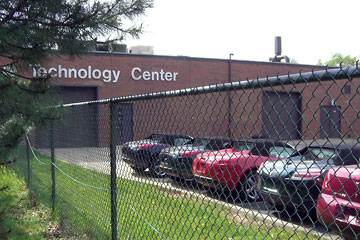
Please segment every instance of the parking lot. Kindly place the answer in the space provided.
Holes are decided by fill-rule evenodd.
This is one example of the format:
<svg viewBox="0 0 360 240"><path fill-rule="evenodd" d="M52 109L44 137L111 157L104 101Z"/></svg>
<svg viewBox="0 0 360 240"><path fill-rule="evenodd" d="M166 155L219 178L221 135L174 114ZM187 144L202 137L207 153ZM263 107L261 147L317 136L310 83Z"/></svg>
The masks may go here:
<svg viewBox="0 0 360 240"><path fill-rule="evenodd" d="M234 215L234 219L239 218L239 222L243 218L255 217L260 221L266 221L270 224L284 227L294 229L298 231L311 232L317 236L327 239L336 239L340 237L326 230L327 229L316 220L316 217L309 217L308 215L300 213L290 213L286 211L280 212L271 208L268 203L264 201L250 202L243 202L239 200L234 200L229 195L207 189L193 182L178 181L168 178L155 178L147 171L140 173L136 172L121 160L121 155L120 146L117 149L117 177L142 183L155 185L167 190L167 192L177 197L181 196L188 198L200 199L203 201L208 201L227 209L230 213ZM108 148L56 148L55 152L57 160L75 164L85 168L108 174L110 174L110 160ZM298 148L310 143L308 142L293 142L292 144ZM50 156L50 149L41 149L40 152ZM332 143L336 145L338 141L334 139ZM322 144L324 140L320 140L316 142ZM98 159L105 159L105 161L98 161Z"/></svg>

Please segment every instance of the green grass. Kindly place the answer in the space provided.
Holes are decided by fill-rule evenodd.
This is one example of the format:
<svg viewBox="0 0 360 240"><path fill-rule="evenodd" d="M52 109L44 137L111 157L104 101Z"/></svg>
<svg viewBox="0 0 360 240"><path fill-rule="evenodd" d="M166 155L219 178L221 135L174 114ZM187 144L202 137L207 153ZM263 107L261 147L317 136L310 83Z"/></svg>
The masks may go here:
<svg viewBox="0 0 360 240"><path fill-rule="evenodd" d="M8 169L4 167L0 167L0 192L0 239L49 239L59 237L59 224L55 223L51 216L49 209L43 205L36 202L27 189L24 181L18 178L14 171L12 169Z"/></svg>
<svg viewBox="0 0 360 240"><path fill-rule="evenodd" d="M220 205L209 202L205 199L192 197L189 195L185 197L159 186L131 181L124 179L118 179L117 184L117 207L118 233L119 239L163 239L148 225L150 224L167 239L307 239L318 239L299 231L290 231L284 228L267 225L263 222L251 217L234 216L228 209ZM111 221L110 192L87 187L72 180L56 170L56 190L55 215L65 232L72 235L76 234L78 239L111 239ZM51 206L51 165L42 165L32 158L31 163L32 174L30 180L30 187L35 191L40 202ZM72 177L84 183L102 188L110 188L110 177L105 174L85 169L73 164L57 161L56 165ZM18 161L17 170L20 174L25 173L25 160ZM44 156L39 159L49 164L50 160ZM142 216L140 217L130 208L129 204ZM104 166L110 164L106 162Z"/></svg>

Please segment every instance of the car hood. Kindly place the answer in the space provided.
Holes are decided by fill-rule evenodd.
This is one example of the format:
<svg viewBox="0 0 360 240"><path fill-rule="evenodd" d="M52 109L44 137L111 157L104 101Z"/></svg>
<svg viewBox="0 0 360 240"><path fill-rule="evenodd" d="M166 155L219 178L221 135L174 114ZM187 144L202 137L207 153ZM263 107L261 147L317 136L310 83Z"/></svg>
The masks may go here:
<svg viewBox="0 0 360 240"><path fill-rule="evenodd" d="M217 161L227 161L233 159L237 159L241 157L245 157L249 156L250 150L240 151L239 152L235 151L231 148L227 148L229 149L225 149L217 151L201 153L196 156L200 161L210 162Z"/></svg>
<svg viewBox="0 0 360 240"><path fill-rule="evenodd" d="M282 160L268 161L263 164L259 172L262 174L269 175L272 177L289 177L295 172L306 170L317 170L321 172L325 172L332 167L332 159L326 159L318 161L311 160L305 159L301 156L295 156L297 157L292 157Z"/></svg>

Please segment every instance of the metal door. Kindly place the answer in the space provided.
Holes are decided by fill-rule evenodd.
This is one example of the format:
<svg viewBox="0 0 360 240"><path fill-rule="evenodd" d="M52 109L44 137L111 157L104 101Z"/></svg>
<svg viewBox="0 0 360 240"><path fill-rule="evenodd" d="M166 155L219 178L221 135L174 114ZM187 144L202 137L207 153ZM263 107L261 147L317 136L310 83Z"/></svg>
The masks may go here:
<svg viewBox="0 0 360 240"><path fill-rule="evenodd" d="M321 106L320 111L320 137L323 138L340 138L341 136L341 111L340 107L336 106Z"/></svg>
<svg viewBox="0 0 360 240"><path fill-rule="evenodd" d="M116 144L119 145L133 140L133 111L132 104L128 103L120 103L115 106L116 121L115 128L116 126L116 131L115 135L116 139Z"/></svg>
<svg viewBox="0 0 360 240"><path fill-rule="evenodd" d="M263 91L262 118L262 135L267 138L287 140L294 139L299 139L301 135L301 120L302 116L301 111L301 94L296 92L285 92Z"/></svg>

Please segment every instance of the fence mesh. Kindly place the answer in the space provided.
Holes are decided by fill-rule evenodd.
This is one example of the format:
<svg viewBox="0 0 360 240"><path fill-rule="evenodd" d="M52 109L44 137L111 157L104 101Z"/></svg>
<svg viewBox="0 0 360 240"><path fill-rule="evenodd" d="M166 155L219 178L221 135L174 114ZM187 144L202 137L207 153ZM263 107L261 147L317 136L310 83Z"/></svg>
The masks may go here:
<svg viewBox="0 0 360 240"><path fill-rule="evenodd" d="M358 114L360 109L359 78L360 70L356 67L351 67L245 81L101 101L66 105L63 118L46 127L38 128L28 137L29 157L19 161L17 169L25 175L29 186L35 191L39 199L53 207L54 213L60 220L64 233L80 239L299 239L357 239L360 233L359 162L360 152L359 139L360 127Z"/></svg>

